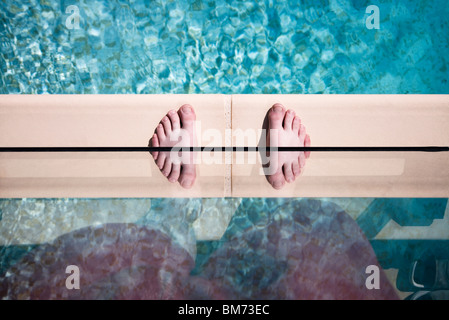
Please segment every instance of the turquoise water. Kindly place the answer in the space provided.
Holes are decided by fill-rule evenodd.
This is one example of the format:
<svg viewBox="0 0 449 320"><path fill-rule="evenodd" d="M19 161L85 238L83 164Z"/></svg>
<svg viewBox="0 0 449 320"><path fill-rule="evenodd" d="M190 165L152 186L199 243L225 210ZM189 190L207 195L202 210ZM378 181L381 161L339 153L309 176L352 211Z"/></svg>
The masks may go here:
<svg viewBox="0 0 449 320"><path fill-rule="evenodd" d="M449 46L449 6L447 1L375 1L380 10L380 30L366 29L366 9L370 1L66 1L4 1L0 3L0 94L72 94L221 93L228 94L251 93L332 93L449 94L448 74ZM83 248L83 255L92 255L100 265L103 258L96 249L105 247L116 238L104 236L102 226L107 226L123 238L142 231L134 228L114 231L118 222L153 227L173 239L174 252L186 252L188 269L195 281L206 278L214 288L212 297L228 296L213 286L231 287L238 291L229 296L242 298L263 297L269 291L273 297L285 298L274 288L288 288L289 297L317 297L288 284L302 270L308 278L318 280L312 270L323 268L323 274L336 275L330 266L354 263L352 271L359 270L374 259L367 242L371 243L381 267L397 269L406 280L409 264L431 250L438 259L449 259L447 231L429 238L427 228L434 222L443 221L447 199L251 199L0 199L0 296L17 297L14 290L3 296L1 284L9 281L11 273L24 283L22 278L50 265L59 256L59 263L68 264L66 248ZM196 241L195 236L200 230L196 223L201 216L230 217L221 239ZM392 240L376 238L393 222L402 226L422 227L409 238ZM71 28L75 22L65 10L70 5L77 5L80 14L79 28ZM399 288L406 293L416 290L405 280L400 280ZM166 239L162 236L144 234L144 239ZM38 281L28 283L30 290L41 285ZM326 288L339 292L339 287L328 283ZM216 227L213 220L202 229ZM319 284L310 287L323 294ZM132 276L131 269L121 275ZM116 278L110 278L111 283L120 283ZM88 239L87 245L76 241ZM426 240L421 240L422 233L427 234Z"/></svg>
<svg viewBox="0 0 449 320"><path fill-rule="evenodd" d="M365 9L372 1L355 0L307 1L185 1L34 1L3 1L0 5L0 23L1 53L0 57L1 93L223 93L227 94L248 93L391 93L440 94L449 92L448 74L449 44L449 6L446 0L396 1L376 1L380 11L380 29L366 29L365 22L367 16ZM73 23L65 9L73 3L79 8L79 29L68 29L66 22Z"/></svg>

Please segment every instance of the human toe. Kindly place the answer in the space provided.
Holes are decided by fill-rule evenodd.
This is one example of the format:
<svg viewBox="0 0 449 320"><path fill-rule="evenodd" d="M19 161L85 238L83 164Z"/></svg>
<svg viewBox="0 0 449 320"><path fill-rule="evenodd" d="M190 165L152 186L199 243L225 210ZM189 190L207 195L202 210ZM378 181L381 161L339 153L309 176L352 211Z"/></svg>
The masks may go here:
<svg viewBox="0 0 449 320"><path fill-rule="evenodd" d="M178 113L181 123L182 128L186 129L193 128L194 122L196 119L196 115L194 110L192 106L188 104L184 104L186 105L181 106Z"/></svg>
<svg viewBox="0 0 449 320"><path fill-rule="evenodd" d="M289 109L285 114L283 126L284 130L288 130L288 131L292 130L293 126L293 121L295 117L295 113L293 110Z"/></svg>
<svg viewBox="0 0 449 320"><path fill-rule="evenodd" d="M283 122L285 114L285 109L281 104L277 103L272 106L269 111L268 116L269 129L282 129L283 127Z"/></svg>
<svg viewBox="0 0 449 320"><path fill-rule="evenodd" d="M292 170L292 166L291 163L287 162L288 163L284 163L283 167L283 171L285 178L286 181L290 183L294 181L295 179L295 177Z"/></svg>
<svg viewBox="0 0 449 320"><path fill-rule="evenodd" d="M175 110L170 110L167 115L170 121L172 130L175 130L180 129L180 118L178 114Z"/></svg>

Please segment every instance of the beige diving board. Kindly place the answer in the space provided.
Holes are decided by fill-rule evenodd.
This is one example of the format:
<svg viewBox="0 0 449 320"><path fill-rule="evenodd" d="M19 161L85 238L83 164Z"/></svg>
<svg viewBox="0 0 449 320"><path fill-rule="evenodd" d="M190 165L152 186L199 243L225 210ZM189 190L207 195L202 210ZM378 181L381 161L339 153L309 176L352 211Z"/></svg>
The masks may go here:
<svg viewBox="0 0 449 320"><path fill-rule="evenodd" d="M197 130L205 132L212 130L225 131L225 114L230 105L230 97L223 95L2 95L0 99L0 147L146 147L157 125L170 109L177 109L188 103L194 107L198 119L208 119L198 123ZM151 155L147 152L53 153L0 153L0 198L68 198L172 197L226 197L224 182L225 178L225 166L218 164L198 164L195 185L190 189L184 189L177 183L171 183L161 173L155 164Z"/></svg>
<svg viewBox="0 0 449 320"><path fill-rule="evenodd" d="M343 147L358 146L374 147L379 146L389 147L436 146L449 146L449 95L261 95L256 98L248 95L233 95L232 100L233 120L232 127L251 131L262 126L266 110L275 103L281 103L287 108L293 109L301 119L311 139L311 146ZM314 152L306 162L302 175L294 182L286 185L278 192L266 183L265 177L260 174L261 160L259 155L255 162L232 167L232 188L233 196L240 197L423 197L449 197L449 152L428 153L422 152ZM234 145L241 146L242 142L238 143L234 138Z"/></svg>
<svg viewBox="0 0 449 320"><path fill-rule="evenodd" d="M194 107L197 117L196 131L200 146L230 147L256 146L259 141L264 118L269 108L277 102L295 111L301 118L311 138L312 146L342 147L347 146L449 146L449 95L0 95L0 147L146 147L158 123L167 112L188 103ZM176 183L170 183L160 172L149 153L143 152L97 152L23 153L1 152L0 157L0 198L73 198L228 197L449 197L449 152L312 152L300 177L280 190L273 189L261 171L261 159L257 152L234 153L226 152L213 153L201 152L197 166L197 179L192 189L185 189Z"/></svg>

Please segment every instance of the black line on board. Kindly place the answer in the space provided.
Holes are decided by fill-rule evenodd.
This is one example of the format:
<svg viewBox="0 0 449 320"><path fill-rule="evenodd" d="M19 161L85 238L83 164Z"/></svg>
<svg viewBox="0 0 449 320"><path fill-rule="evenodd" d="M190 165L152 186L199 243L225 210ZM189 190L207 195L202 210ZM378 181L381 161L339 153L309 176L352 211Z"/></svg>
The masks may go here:
<svg viewBox="0 0 449 320"><path fill-rule="evenodd" d="M420 146L398 147L280 147L271 149L268 147L205 147L200 147L0 147L0 152L169 152L173 151L192 152L254 152L263 151L296 152L300 151L321 152L449 152L449 147L441 146Z"/></svg>

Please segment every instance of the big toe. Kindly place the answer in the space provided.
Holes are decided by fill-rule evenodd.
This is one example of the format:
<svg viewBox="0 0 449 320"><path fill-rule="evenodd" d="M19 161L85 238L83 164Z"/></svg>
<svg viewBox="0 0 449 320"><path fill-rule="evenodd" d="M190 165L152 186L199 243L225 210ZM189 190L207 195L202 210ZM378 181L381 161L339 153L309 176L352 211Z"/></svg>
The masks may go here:
<svg viewBox="0 0 449 320"><path fill-rule="evenodd" d="M180 108L178 113L180 118L182 128L185 129L193 128L194 124L194 122L196 119L196 115L192 106L185 104Z"/></svg>
<svg viewBox="0 0 449 320"><path fill-rule="evenodd" d="M280 167L276 173L267 177L268 182L272 185L272 187L278 190L282 188L285 185L286 181L284 175L282 171L282 167Z"/></svg>
<svg viewBox="0 0 449 320"><path fill-rule="evenodd" d="M183 165L182 166L178 181L182 187L188 189L192 187L194 183L196 178L196 174L195 165Z"/></svg>
<svg viewBox="0 0 449 320"><path fill-rule="evenodd" d="M269 129L282 129L283 127L283 122L285 114L285 109L281 104L277 103L272 106L269 111L268 116Z"/></svg>

